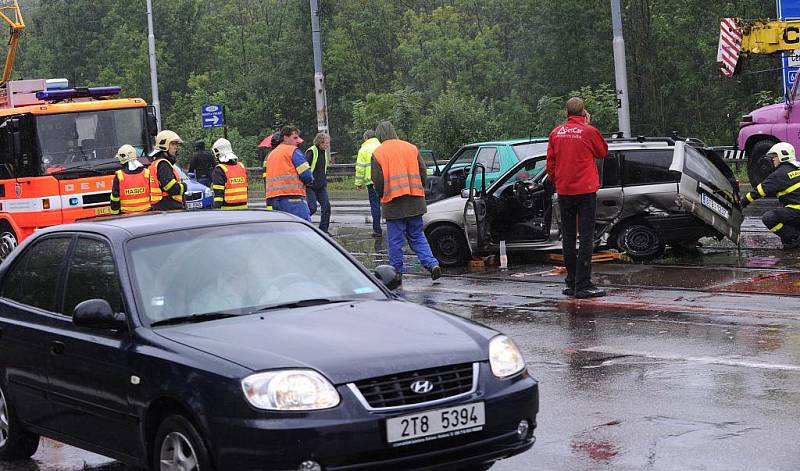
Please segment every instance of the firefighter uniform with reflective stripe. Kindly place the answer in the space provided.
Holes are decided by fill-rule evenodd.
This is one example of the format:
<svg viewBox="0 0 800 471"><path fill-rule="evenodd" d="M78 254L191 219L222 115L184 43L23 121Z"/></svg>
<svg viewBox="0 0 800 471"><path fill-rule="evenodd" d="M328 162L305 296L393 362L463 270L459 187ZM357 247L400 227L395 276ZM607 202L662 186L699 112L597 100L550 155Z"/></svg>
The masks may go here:
<svg viewBox="0 0 800 471"><path fill-rule="evenodd" d="M160 152L157 158L150 164L150 189L151 203L154 210L159 210L163 211L184 209L184 196L185 189L178 172L174 167L171 161L164 156L167 152Z"/></svg>
<svg viewBox="0 0 800 471"><path fill-rule="evenodd" d="M305 199L306 195L305 186L313 183L313 175L309 164L304 155L296 146L287 144L280 144L268 155L265 161L265 192L268 206L272 206L273 209L288 212L302 218L310 221L309 209Z"/></svg>
<svg viewBox="0 0 800 471"><path fill-rule="evenodd" d="M762 220L768 229L780 237L785 247L787 248L800 246L800 169L792 161L782 163L764 180L744 196L743 201L751 202L763 197L777 197L783 207L768 211L763 214Z"/></svg>
<svg viewBox="0 0 800 471"><path fill-rule="evenodd" d="M146 168L140 167L133 171L126 168L123 170L117 170L112 184L111 201L111 214L119 214L134 213L148 211L151 209L150 195L150 171Z"/></svg>
<svg viewBox="0 0 800 471"><path fill-rule="evenodd" d="M214 207L225 209L243 209L247 208L248 199L247 186L247 173L244 165L238 162L232 162L228 163L220 163L212 170L212 188L214 192Z"/></svg>

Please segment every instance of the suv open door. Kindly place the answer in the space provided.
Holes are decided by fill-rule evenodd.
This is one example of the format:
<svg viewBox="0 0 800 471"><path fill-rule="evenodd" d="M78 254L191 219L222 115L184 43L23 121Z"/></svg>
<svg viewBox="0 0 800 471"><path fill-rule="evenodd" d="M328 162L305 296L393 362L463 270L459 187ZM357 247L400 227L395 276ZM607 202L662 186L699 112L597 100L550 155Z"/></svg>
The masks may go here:
<svg viewBox="0 0 800 471"><path fill-rule="evenodd" d="M743 215L738 203L738 184L720 167L725 165L722 161L716 162L713 155L707 155L682 141L676 141L675 146L675 153L670 170L681 172L679 187L678 203L686 210L714 228L723 236L728 238L738 244Z"/></svg>

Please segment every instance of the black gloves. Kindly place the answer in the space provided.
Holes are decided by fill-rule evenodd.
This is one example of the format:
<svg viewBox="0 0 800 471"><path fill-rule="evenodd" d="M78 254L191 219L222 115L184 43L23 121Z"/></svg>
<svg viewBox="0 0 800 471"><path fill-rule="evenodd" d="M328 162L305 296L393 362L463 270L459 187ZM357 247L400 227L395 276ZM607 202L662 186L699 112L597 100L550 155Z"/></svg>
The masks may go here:
<svg viewBox="0 0 800 471"><path fill-rule="evenodd" d="M740 205L742 209L746 208L750 203L750 201L747 197L747 195L746 195L742 197L740 201Z"/></svg>

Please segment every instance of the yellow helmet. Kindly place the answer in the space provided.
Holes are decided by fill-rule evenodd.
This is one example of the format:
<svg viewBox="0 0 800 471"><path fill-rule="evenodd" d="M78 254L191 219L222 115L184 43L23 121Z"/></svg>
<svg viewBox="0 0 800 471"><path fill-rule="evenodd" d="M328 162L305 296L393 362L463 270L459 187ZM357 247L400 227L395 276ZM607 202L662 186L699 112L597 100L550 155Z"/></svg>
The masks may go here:
<svg viewBox="0 0 800 471"><path fill-rule="evenodd" d="M221 138L214 142L212 149L215 158L216 158L221 162L225 163L238 160L238 158L233 152L231 143L227 139Z"/></svg>
<svg viewBox="0 0 800 471"><path fill-rule="evenodd" d="M183 142L179 135L173 131L167 130L163 130L156 135L155 142L155 150L168 151L169 146L172 142L176 142L182 144Z"/></svg>
<svg viewBox="0 0 800 471"><path fill-rule="evenodd" d="M127 144L120 147L115 156L122 165L126 164L129 162L136 160L138 155L136 149L132 146Z"/></svg>

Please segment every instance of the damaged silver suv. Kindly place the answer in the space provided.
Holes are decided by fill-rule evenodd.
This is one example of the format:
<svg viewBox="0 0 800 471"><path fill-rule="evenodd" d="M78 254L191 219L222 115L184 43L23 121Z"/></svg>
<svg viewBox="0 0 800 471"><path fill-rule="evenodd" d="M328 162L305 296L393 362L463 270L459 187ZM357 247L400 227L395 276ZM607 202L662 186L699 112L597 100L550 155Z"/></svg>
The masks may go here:
<svg viewBox="0 0 800 471"><path fill-rule="evenodd" d="M738 204L739 187L731 171L718 154L697 141L668 138L640 138L636 139L609 139L609 155L597 163L601 186L598 192L595 235L596 245L618 249L639 262L662 257L666 246L695 246L701 237L727 238L737 243L743 216ZM540 152L518 163L487 188L465 189L461 195L430 204L424 217L425 231L434 254L444 266L463 263L469 256L497 252L501 241L505 241L509 251L552 250L561 248L557 197L545 173L546 143ZM481 164L473 164L472 175L484 173Z"/></svg>

